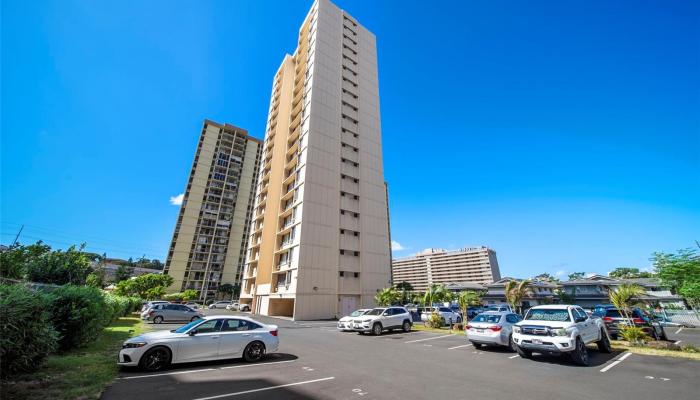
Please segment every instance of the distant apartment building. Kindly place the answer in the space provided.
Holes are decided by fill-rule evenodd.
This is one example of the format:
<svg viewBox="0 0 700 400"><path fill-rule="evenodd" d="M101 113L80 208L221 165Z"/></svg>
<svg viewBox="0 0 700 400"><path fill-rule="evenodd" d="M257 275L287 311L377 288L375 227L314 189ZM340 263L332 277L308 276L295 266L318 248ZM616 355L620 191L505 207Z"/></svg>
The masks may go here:
<svg viewBox="0 0 700 400"><path fill-rule="evenodd" d="M239 284L245 261L246 246L252 215L256 177L262 150L262 141L249 136L246 130L227 124L221 124L205 119L197 147L165 266L164 273L174 277L174 284L168 288L169 293L193 289L199 291L201 300L215 298L220 285L225 283Z"/></svg>
<svg viewBox="0 0 700 400"><path fill-rule="evenodd" d="M327 0L316 0L299 29L298 46L293 55L286 55L273 79L273 86L255 202L252 230L241 300L252 305L252 311L257 314L287 316L297 319L321 319L346 315L358 307L372 307L377 290L390 285L390 249L386 190L383 171L375 36L352 17Z"/></svg>
<svg viewBox="0 0 700 400"><path fill-rule="evenodd" d="M396 259L392 261L392 273L393 283L397 284L405 281L411 284L416 291L423 291L433 284L439 284L457 286L457 284L467 287L466 283L487 284L500 280L500 272L495 251L486 247L478 247L476 248L465 248L453 251L449 251L442 249L427 249L413 256Z"/></svg>

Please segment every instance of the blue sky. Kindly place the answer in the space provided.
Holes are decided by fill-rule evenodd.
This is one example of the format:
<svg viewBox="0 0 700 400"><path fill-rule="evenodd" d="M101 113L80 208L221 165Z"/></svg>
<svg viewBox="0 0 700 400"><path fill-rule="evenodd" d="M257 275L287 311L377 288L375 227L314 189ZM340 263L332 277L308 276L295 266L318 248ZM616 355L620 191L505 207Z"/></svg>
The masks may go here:
<svg viewBox="0 0 700 400"><path fill-rule="evenodd" d="M650 252L688 247L700 238L700 13L697 1L559 1L377 2L368 0L336 2L377 35L385 170L390 189L392 238L401 245L395 256L407 255L427 247L490 246L497 251L503 275L526 276L542 273L605 272L619 266L648 267ZM58 247L85 241L89 249L117 257L165 257L178 210L168 199L183 192L203 118L235 124L262 136L273 76L285 52L293 52L299 27L311 1L148 1L100 2L7 0L2 2L2 80L1 243L11 242L20 224L25 224L22 242L40 238Z"/></svg>

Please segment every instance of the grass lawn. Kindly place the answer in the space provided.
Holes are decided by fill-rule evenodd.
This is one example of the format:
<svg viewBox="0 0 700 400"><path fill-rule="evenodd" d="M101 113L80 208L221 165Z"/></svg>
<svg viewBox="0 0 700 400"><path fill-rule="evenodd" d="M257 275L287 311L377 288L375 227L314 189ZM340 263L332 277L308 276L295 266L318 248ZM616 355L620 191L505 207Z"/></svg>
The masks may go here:
<svg viewBox="0 0 700 400"><path fill-rule="evenodd" d="M135 316L121 318L105 329L101 335L93 342L83 348L75 349L65 353L51 355L43 366L36 372L15 377L12 382L3 382L2 389L2 399L97 399L105 387L117 376L119 369L116 364L117 356L123 341L140 333L144 327L139 318Z"/></svg>
<svg viewBox="0 0 700 400"><path fill-rule="evenodd" d="M679 351L638 346L629 346L627 342L615 340L611 342L614 350L627 351L638 354L671 357L691 359L696 360L700 360L700 353L696 353L684 351Z"/></svg>
<svg viewBox="0 0 700 400"><path fill-rule="evenodd" d="M464 330L454 329L450 330L448 327L440 328L433 328L426 326L421 322L415 322L412 327L412 330L417 331L424 331L438 333L447 334L451 334L464 335Z"/></svg>

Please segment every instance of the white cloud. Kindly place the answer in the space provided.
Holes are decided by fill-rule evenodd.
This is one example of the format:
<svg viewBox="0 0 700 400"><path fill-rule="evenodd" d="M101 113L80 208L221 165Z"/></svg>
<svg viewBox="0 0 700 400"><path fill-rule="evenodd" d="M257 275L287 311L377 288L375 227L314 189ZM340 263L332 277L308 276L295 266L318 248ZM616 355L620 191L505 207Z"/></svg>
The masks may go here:
<svg viewBox="0 0 700 400"><path fill-rule="evenodd" d="M395 241L391 241L391 247L392 251L398 251L407 250L408 248L401 245L399 242Z"/></svg>
<svg viewBox="0 0 700 400"><path fill-rule="evenodd" d="M563 270L559 270L554 273L554 275L555 277L560 278L566 275L567 275L567 271Z"/></svg>
<svg viewBox="0 0 700 400"><path fill-rule="evenodd" d="M178 205L182 205L184 197L184 194L182 193L178 195L173 197L172 195L170 198L170 204L180 206Z"/></svg>

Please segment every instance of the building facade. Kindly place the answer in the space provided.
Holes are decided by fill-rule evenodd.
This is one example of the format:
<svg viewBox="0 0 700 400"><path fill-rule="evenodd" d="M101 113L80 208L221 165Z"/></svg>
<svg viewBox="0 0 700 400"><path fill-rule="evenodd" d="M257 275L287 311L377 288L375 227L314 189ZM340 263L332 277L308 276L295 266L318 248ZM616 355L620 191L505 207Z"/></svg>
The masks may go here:
<svg viewBox="0 0 700 400"><path fill-rule="evenodd" d="M522 300L522 309L525 310L537 305L550 304L557 302L556 292L559 286L556 282L541 281L533 280L528 284L528 290ZM506 304L507 300L505 294L505 285L510 281L520 282L524 280L509 277L505 277L491 284L487 285L487 292L482 298L483 304Z"/></svg>
<svg viewBox="0 0 700 400"><path fill-rule="evenodd" d="M318 319L342 316L357 308L373 306L375 292L390 284L390 248L386 191L383 172L375 37L352 17L327 0L317 0L312 6L299 31L298 46L293 55L286 55L273 79L273 86L255 202L255 207L241 301L250 303L253 313L293 317L297 319Z"/></svg>
<svg viewBox="0 0 700 400"><path fill-rule="evenodd" d="M252 217L255 187L262 149L262 142L248 135L246 130L227 124L220 124L206 119L201 133L163 273L174 277L174 284L168 288L168 292L176 292L193 289L200 293L200 300L215 298L221 283L239 284L245 261L246 245Z"/></svg>
<svg viewBox="0 0 700 400"><path fill-rule="evenodd" d="M674 306L684 308L683 298L672 293L668 287L663 286L658 278L649 278L617 279L599 275L593 275L586 278L561 282L562 290L567 296L569 301L586 308L592 308L596 305L601 304L610 304L609 292L616 289L623 284L633 284L641 286L644 290L644 294L637 299L642 303L649 304L655 306Z"/></svg>
<svg viewBox="0 0 700 400"><path fill-rule="evenodd" d="M459 283L463 285L467 283L488 284L500 279L500 272L495 251L486 247L466 248L454 251L449 251L442 249L427 249L417 255L393 260L392 265L392 278L394 283L408 282L413 286L414 290L423 291L433 284L450 284Z"/></svg>

